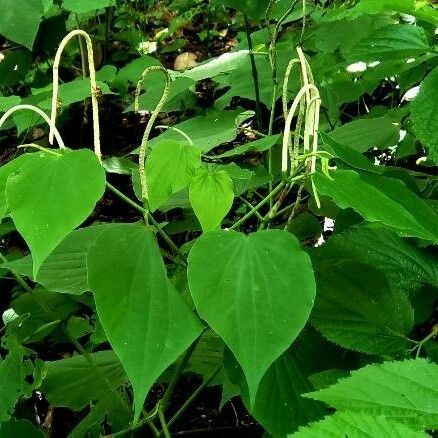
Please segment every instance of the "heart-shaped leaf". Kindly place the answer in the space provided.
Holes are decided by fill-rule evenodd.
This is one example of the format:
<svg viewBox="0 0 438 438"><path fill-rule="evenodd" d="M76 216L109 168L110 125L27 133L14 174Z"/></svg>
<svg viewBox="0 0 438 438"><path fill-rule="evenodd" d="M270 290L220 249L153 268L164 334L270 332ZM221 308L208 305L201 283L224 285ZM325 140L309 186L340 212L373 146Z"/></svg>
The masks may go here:
<svg viewBox="0 0 438 438"><path fill-rule="evenodd" d="M234 198L233 183L229 173L223 170L211 170L199 169L192 179L189 189L189 196L192 207L204 231L211 230L217 228L232 206Z"/></svg>
<svg viewBox="0 0 438 438"><path fill-rule="evenodd" d="M87 218L104 192L105 186L105 173L96 156L89 150L82 150L72 151L68 150L59 154L46 152L30 154L19 170L8 178L6 185L6 196L11 215L18 230L25 240L31 250L33 261L33 275L35 279L39 269L46 258L67 235Z"/></svg>
<svg viewBox="0 0 438 438"><path fill-rule="evenodd" d="M189 347L201 332L201 325L190 311L167 277L158 246L153 236L143 224L117 224L102 233L90 249L87 259L89 285L94 292L98 315L110 343L121 361L132 384L134 393L135 420L139 417L146 396L152 385L164 370L175 361L182 352Z"/></svg>
<svg viewBox="0 0 438 438"><path fill-rule="evenodd" d="M227 231L218 231L208 232L196 241L189 255L188 277L191 293L200 316L220 335L231 350L242 367L248 383L250 400L253 405L259 383L269 367L290 345L304 327L314 303L315 293L315 282L309 256L301 249L297 240L292 234L278 230L268 230L248 235Z"/></svg>

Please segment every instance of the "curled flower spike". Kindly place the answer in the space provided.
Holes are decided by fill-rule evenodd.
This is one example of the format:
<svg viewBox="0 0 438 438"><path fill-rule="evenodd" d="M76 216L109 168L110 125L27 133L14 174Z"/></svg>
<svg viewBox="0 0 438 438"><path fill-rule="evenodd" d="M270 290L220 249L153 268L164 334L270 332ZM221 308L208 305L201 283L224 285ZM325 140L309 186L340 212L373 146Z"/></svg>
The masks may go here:
<svg viewBox="0 0 438 438"><path fill-rule="evenodd" d="M25 110L32 111L36 113L46 121L50 128L53 136L55 137L57 142L60 149L66 149L65 145L60 134L52 120L39 108L35 106L26 104L20 104L10 108L8 111L6 111L0 119L0 128L8 118L14 113L18 111Z"/></svg>
<svg viewBox="0 0 438 438"><path fill-rule="evenodd" d="M170 92L171 79L167 69L161 66L151 66L144 70L137 85L134 106L136 112L138 112L139 106L139 97L145 77L150 73L155 71L162 72L165 78L165 84L162 96L151 116L146 126L139 151L139 171L141 187L141 193L143 202L147 201L148 197L148 192L145 168L145 162L149 137L154 123L166 101Z"/></svg>
<svg viewBox="0 0 438 438"><path fill-rule="evenodd" d="M84 39L86 43L88 64L90 79L90 92L92 105L93 119L94 151L100 162L101 160L100 131L98 108L98 99L97 97L99 90L97 86L92 43L91 39L87 32L80 30L73 30L61 41L54 59L53 72L53 89L51 111L51 127L49 137L49 143L53 145L53 140L54 132L53 128L55 125L57 113L59 86L59 67L62 54L66 46L72 38L78 36Z"/></svg>

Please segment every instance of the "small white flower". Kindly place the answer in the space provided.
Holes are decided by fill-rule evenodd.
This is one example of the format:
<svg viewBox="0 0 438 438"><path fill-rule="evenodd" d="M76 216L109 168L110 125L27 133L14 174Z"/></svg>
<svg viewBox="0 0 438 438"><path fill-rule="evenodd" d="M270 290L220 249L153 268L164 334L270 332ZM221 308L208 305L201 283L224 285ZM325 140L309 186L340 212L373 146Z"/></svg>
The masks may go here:
<svg viewBox="0 0 438 438"><path fill-rule="evenodd" d="M358 73L363 72L367 70L367 64L364 62L360 61L355 63L348 65L346 69L349 73Z"/></svg>

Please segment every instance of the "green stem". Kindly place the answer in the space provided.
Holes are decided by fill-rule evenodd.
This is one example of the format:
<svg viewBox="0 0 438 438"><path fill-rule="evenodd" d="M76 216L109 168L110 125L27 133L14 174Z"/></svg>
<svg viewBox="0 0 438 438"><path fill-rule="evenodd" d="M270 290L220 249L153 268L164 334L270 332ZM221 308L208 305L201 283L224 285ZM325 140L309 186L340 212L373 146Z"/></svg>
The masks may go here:
<svg viewBox="0 0 438 438"><path fill-rule="evenodd" d="M219 373L222 369L222 364L211 374L209 378L204 381L192 394L185 402L169 421L167 424L170 429L178 420L191 405L205 388L210 384Z"/></svg>
<svg viewBox="0 0 438 438"><path fill-rule="evenodd" d="M121 437L138 430L147 424L150 426L153 433L156 438L161 434L153 423L153 419L154 420L158 414L158 410L154 409L148 416L135 424L126 429L120 431L106 436L103 438L114 438Z"/></svg>
<svg viewBox="0 0 438 438"><path fill-rule="evenodd" d="M239 196L239 198L245 205L251 209L253 208L253 205L244 198L241 196ZM258 218L261 221L263 221L263 217L258 211L254 213Z"/></svg>
<svg viewBox="0 0 438 438"><path fill-rule="evenodd" d="M180 378L198 343L200 338L199 338L194 342L191 345L184 354L178 364L176 368L173 376L162 398L159 403L164 413L166 411L170 401L172 395L176 385Z"/></svg>
<svg viewBox="0 0 438 438"><path fill-rule="evenodd" d="M260 209L262 207L268 202L284 187L286 183L285 181L281 181L266 197L255 206L247 213L240 219L229 228L229 230L234 230L236 229L245 222L252 216L257 213Z"/></svg>
<svg viewBox="0 0 438 438"><path fill-rule="evenodd" d="M32 288L28 285L22 277L12 270L11 269L11 273L17 282L18 283L22 286L24 290L28 292L32 292ZM6 263L9 261L3 256L4 255L0 253L0 260L2 263Z"/></svg>
<svg viewBox="0 0 438 438"><path fill-rule="evenodd" d="M163 407L160 405L159 404L158 411L158 415L162 429L162 433L163 433L165 438L171 438L171 437L168 426L166 422Z"/></svg>
<svg viewBox="0 0 438 438"><path fill-rule="evenodd" d="M79 36L78 35L79 49L80 47L81 65L82 75L83 79L85 79L87 74L86 69L86 53L85 55L86 50L85 48L83 39ZM80 24L79 15L75 12L76 28L78 30L80 30Z"/></svg>
<svg viewBox="0 0 438 438"><path fill-rule="evenodd" d="M132 200L124 194L111 184L107 182L106 185L108 189L125 202L138 211L146 218L149 219L154 226L158 233L173 251L181 258L181 262L185 265L185 256L167 234L160 226L150 212Z"/></svg>
<svg viewBox="0 0 438 438"><path fill-rule="evenodd" d="M255 62L255 58L253 52L253 47L249 24L247 15L244 13L244 18L246 35L248 47L250 52L249 54L255 93L256 103L256 114L257 120L258 130L263 130L261 110L260 97L260 93L258 75L257 67Z"/></svg>

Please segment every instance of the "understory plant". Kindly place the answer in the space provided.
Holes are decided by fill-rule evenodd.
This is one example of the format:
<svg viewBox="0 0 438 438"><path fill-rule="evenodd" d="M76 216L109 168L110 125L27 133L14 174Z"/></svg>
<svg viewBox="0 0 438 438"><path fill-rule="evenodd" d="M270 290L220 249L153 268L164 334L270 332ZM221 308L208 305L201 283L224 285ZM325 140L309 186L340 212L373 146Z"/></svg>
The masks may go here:
<svg viewBox="0 0 438 438"><path fill-rule="evenodd" d="M219 387L218 411L238 400L268 437L372 436L377 437L428 437L438 426L438 317L436 310L438 295L438 214L436 93L438 89L437 10L426 2L393 0L346 2L242 2L216 0L207 4L218 9L231 8L241 18L242 36L236 49L179 73L165 67L149 56L119 69L96 69L92 36L77 28L61 39L52 68L52 86L3 110L0 129L23 126L19 114L34 112L49 126L48 140L20 143L14 157L0 166L1 267L3 277L12 284L3 317L0 369L0 436L52 436L51 422L63 407L74 414L71 426L62 436L171 436L205 392ZM126 111L146 125L140 143L126 154L110 156L102 139L102 96L116 94L126 99ZM71 90L85 84L91 105L93 148L70 148L61 135L66 112L85 96L71 98ZM195 84L212 82L217 91L213 107L176 124L163 113L181 112L193 103ZM69 42L80 37L82 70L90 76L59 85L59 69ZM130 220L97 215L111 201L129 208ZM391 99L400 103L386 107L389 95L376 104L375 89L392 85ZM407 86L420 86L417 97L406 102L396 90ZM107 18L114 13L115 2L96 2ZM346 117L356 101L367 112ZM28 250L25 255L14 249L13 237ZM44 401L48 407L43 415L33 410ZM416 18L415 24L402 22L407 16ZM356 32L348 42L344 29Z"/></svg>

